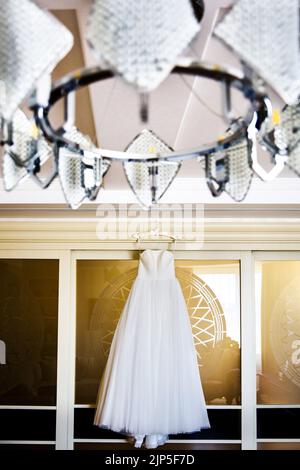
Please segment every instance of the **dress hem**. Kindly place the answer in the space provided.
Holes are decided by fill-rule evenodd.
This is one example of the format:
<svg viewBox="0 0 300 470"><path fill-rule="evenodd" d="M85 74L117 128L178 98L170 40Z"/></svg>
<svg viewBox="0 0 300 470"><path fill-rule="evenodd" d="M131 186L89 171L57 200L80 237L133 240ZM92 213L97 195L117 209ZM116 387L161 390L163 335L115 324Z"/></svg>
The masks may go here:
<svg viewBox="0 0 300 470"><path fill-rule="evenodd" d="M192 430L182 431L157 431L159 430L151 431L130 431L123 428L124 429L118 429L110 427L106 425L101 425L94 423L93 424L99 428L113 431L114 432L122 434L129 436L141 435L164 434L170 435L183 434L190 434L194 433L199 432L206 429L211 429L211 425L205 425Z"/></svg>

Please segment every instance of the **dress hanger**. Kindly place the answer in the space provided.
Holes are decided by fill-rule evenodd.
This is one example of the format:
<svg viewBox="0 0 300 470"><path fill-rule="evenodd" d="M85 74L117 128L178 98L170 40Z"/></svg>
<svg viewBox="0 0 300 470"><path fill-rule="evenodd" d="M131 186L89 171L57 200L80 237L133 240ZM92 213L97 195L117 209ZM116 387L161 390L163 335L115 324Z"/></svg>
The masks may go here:
<svg viewBox="0 0 300 470"><path fill-rule="evenodd" d="M137 232L131 236L136 239L135 240L135 241L139 246L141 241L145 240L146 241L160 241L164 242L167 241L171 241L172 243L172 247L171 251L173 252L175 247L176 247L176 239L177 238L172 235L165 232L160 232L156 229L152 230L143 232ZM145 250L140 247L137 248L140 253ZM148 238L150 234L151 238ZM145 237L147 238L142 238Z"/></svg>

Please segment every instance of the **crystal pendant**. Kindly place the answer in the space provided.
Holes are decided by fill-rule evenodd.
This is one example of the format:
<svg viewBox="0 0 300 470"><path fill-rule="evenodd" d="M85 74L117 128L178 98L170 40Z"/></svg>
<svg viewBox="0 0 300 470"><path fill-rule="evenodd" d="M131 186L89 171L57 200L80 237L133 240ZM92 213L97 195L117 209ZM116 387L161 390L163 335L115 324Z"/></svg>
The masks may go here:
<svg viewBox="0 0 300 470"><path fill-rule="evenodd" d="M5 190L9 191L15 188L19 182L30 175L30 173L45 163L49 158L53 156L52 149L43 137L37 138L37 130L34 124L19 108L14 115L12 122L12 145L4 144L3 167L3 180Z"/></svg>
<svg viewBox="0 0 300 470"><path fill-rule="evenodd" d="M294 106L290 106L286 105L280 114L280 118L278 123L268 134L263 137L263 141L274 146L284 153L285 152L287 156L285 164L300 177L300 101Z"/></svg>
<svg viewBox="0 0 300 470"><path fill-rule="evenodd" d="M72 151L65 147L59 148L58 163L58 171L61 184L64 194L66 200L72 209L77 209L85 199L94 200L97 196L101 186L103 177L110 167L110 161L93 156L92 150L96 148L88 136L84 135L74 127L64 134L67 139L80 145L81 149L86 151L84 155Z"/></svg>
<svg viewBox="0 0 300 470"><path fill-rule="evenodd" d="M51 72L56 65L68 52L72 48L73 38L71 34L54 16L40 8L30 0L1 0L0 17L0 115L8 121L12 119L14 113L23 101L33 89L37 81L46 74Z"/></svg>
<svg viewBox="0 0 300 470"><path fill-rule="evenodd" d="M128 182L131 188L138 200L144 208L149 208L153 203L157 203L166 191L174 179L178 172L181 164L177 162L156 160L150 163L142 162L124 162L123 167ZM126 152L135 154L139 154L147 156L153 154L153 156L174 151L157 136L152 131L145 129L135 138L127 148Z"/></svg>
<svg viewBox="0 0 300 470"><path fill-rule="evenodd" d="M239 0L216 27L215 34L239 55L241 59L265 80L282 98L289 105L295 104L300 94L300 62L299 39L299 0Z"/></svg>
<svg viewBox="0 0 300 470"><path fill-rule="evenodd" d="M237 202L243 201L247 195L253 178L253 172L251 166L252 141L244 137L243 137L228 149L208 155L206 159L206 175L209 188L214 196L218 196L224 191L234 200Z"/></svg>
<svg viewBox="0 0 300 470"><path fill-rule="evenodd" d="M87 34L87 39L100 63L112 68L128 82L142 92L148 92L156 88L167 76L175 64L178 57L200 29L199 23L194 13L190 0L138 0L95 0L90 16Z"/></svg>

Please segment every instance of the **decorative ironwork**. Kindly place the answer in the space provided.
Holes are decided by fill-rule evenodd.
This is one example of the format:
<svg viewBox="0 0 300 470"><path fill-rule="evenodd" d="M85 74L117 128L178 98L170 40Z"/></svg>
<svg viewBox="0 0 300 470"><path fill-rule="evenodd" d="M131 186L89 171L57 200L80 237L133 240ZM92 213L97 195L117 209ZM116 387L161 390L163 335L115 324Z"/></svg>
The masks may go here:
<svg viewBox="0 0 300 470"><path fill-rule="evenodd" d="M300 296L298 287L300 280L300 276L297 276L282 290L271 313L269 334L272 351L280 371L283 374L296 385L300 388L300 329L299 310Z"/></svg>

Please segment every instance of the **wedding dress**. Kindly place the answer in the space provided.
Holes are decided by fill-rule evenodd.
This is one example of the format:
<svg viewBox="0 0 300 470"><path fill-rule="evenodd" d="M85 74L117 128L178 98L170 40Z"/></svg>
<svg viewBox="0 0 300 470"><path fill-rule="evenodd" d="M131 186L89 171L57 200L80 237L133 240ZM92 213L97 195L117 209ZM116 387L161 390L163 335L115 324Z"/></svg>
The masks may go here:
<svg viewBox="0 0 300 470"><path fill-rule="evenodd" d="M145 444L147 448L154 448L165 443L169 434L189 433L210 427L198 369L195 349L186 305L179 282L175 276L174 259L171 252L160 250L146 250L141 254L137 275L125 305L115 332L106 368L99 387L94 424L100 427L106 428L135 437L135 447L140 447L146 435Z"/></svg>

